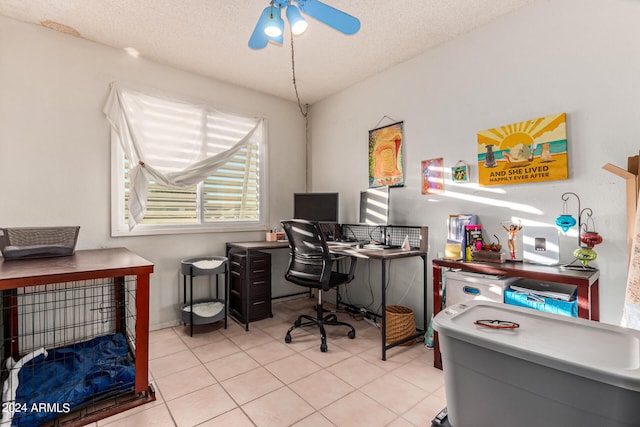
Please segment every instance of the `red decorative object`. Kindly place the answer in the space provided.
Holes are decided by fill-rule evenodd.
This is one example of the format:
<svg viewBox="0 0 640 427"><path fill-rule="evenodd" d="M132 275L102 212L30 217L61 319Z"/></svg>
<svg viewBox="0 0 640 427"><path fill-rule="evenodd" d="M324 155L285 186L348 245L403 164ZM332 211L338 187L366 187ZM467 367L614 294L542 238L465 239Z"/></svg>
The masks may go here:
<svg viewBox="0 0 640 427"><path fill-rule="evenodd" d="M601 235L598 234L600 233L588 231L583 233L582 234L580 238L581 242L585 244L590 248L592 248L596 245L602 243L603 239Z"/></svg>

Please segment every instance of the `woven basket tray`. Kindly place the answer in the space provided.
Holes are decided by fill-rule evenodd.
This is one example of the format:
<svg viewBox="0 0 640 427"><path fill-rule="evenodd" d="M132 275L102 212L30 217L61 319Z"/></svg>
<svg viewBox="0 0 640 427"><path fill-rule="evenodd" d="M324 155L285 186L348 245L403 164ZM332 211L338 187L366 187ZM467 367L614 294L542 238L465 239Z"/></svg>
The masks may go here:
<svg viewBox="0 0 640 427"><path fill-rule="evenodd" d="M409 337L416 333L416 325L413 310L407 307L396 305L391 305L386 307L386 343L389 344ZM414 344L413 340L403 344L407 346Z"/></svg>
<svg viewBox="0 0 640 427"><path fill-rule="evenodd" d="M62 227L36 227L0 228L0 250L5 260L36 258L64 256L68 256L74 253L80 226L64 226Z"/></svg>

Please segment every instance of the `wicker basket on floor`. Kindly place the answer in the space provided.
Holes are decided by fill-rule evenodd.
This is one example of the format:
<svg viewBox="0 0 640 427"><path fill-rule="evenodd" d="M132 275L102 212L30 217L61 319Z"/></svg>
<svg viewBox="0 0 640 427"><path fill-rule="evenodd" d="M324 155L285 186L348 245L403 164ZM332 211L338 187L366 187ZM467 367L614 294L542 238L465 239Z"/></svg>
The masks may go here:
<svg viewBox="0 0 640 427"><path fill-rule="evenodd" d="M391 305L386 307L386 343L389 344L410 337L416 333L416 325L413 310L407 307L396 305ZM414 341L409 341L401 345L408 346L414 344Z"/></svg>

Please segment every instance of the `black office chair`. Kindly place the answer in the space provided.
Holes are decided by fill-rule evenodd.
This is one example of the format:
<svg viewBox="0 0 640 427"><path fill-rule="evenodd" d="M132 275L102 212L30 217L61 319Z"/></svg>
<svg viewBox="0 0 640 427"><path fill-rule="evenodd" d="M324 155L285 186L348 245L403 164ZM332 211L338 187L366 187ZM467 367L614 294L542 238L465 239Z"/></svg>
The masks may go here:
<svg viewBox="0 0 640 427"><path fill-rule="evenodd" d="M290 251L290 259L288 269L284 276L286 280L295 284L311 288L318 289L318 303L316 307L316 317L305 315L300 315L293 325L287 332L285 338L286 343L291 343L291 332L298 327L319 326L321 335L321 352L327 352L325 325L340 325L349 327L348 338L355 339L355 330L352 325L337 320L337 316L333 313L325 316L322 303L322 292L350 282L353 278L356 265L356 257L350 257L349 273L342 273L331 270L336 258L331 255L324 237L317 223L304 220L290 220L281 222L289 241Z"/></svg>

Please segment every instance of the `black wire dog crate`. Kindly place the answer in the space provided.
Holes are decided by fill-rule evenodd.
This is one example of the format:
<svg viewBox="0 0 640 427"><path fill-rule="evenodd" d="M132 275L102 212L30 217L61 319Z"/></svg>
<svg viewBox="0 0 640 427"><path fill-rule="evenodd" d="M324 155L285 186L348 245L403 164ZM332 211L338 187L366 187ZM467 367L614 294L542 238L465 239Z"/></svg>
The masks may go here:
<svg viewBox="0 0 640 427"><path fill-rule="evenodd" d="M131 407L133 402L138 400L139 376L137 371L141 366L137 350L141 340L144 347L144 369L147 370L148 334L140 334L138 321L139 275L119 275L115 277L94 277L77 280L8 288L2 286L0 327L3 361L0 368L2 384L2 416L0 426L33 426L71 424L84 424ZM32 261L5 261L0 267L18 268L21 263ZM42 263L60 264L62 258L38 261ZM148 323L148 308L143 323Z"/></svg>

